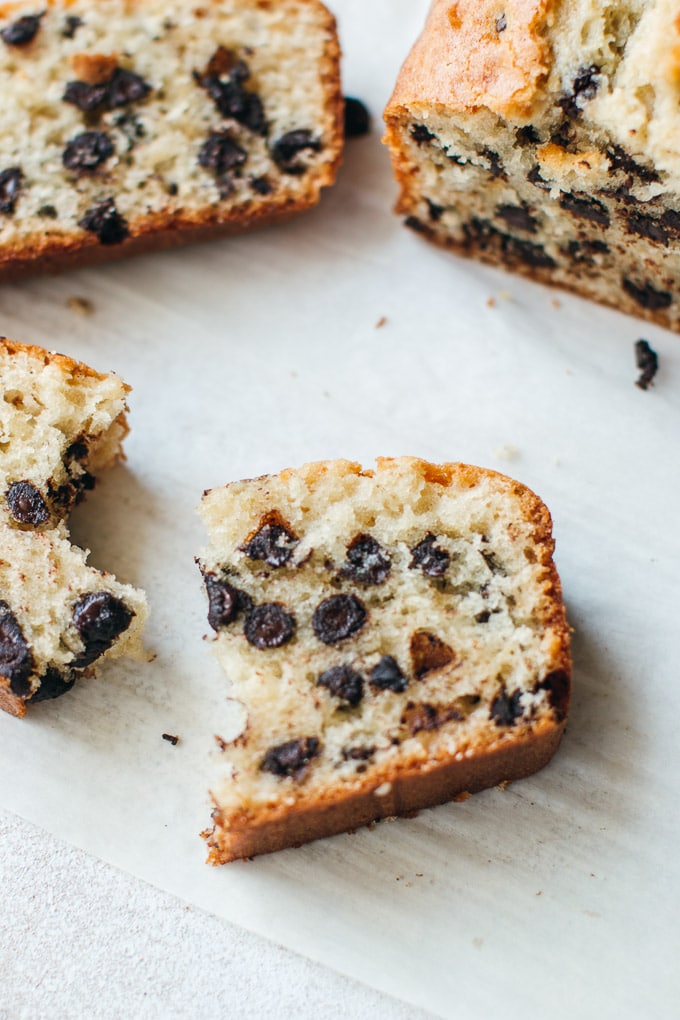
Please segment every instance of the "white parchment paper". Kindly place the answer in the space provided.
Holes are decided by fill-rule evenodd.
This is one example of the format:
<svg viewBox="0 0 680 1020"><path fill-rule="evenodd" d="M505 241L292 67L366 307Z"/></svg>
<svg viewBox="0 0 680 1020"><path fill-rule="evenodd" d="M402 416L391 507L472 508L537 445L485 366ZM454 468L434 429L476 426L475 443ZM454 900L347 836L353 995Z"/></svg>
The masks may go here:
<svg viewBox="0 0 680 1020"><path fill-rule="evenodd" d="M678 598L680 474L680 338L615 313L437 251L404 229L390 211L395 192L378 119L399 65L424 18L426 0L336 0L345 53L345 90L367 100L375 116L373 136L350 143L340 180L316 211L280 228L90 271L0 289L0 332L119 371L133 387L127 464L111 472L73 517L73 536L92 550L91 562L147 589L152 609L147 643L157 656L149 665L115 664L59 701L38 706L22 721L0 716L1 805L161 888L435 1013L452 1017L671 1017L680 999L678 913L680 906ZM554 512L558 562L574 632L575 692L567 735L552 765L529 780L401 821L222 869L207 868L199 832L209 821L207 790L216 775L212 736L228 724L226 685L204 642L206 607L194 556L205 539L194 510L204 488L315 459L345 456L368 462L380 454L467 461L503 470L535 488ZM636 389L633 343L644 335L658 352L661 368L653 390ZM95 314L79 318L65 304L74 293L94 301ZM181 736L176 748L160 739L163 731Z"/></svg>

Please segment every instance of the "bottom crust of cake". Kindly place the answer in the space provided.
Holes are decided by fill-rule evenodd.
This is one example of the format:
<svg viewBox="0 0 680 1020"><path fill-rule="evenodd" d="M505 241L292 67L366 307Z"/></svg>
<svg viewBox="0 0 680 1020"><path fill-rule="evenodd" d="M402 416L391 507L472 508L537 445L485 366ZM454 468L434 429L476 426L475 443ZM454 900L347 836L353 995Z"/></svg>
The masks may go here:
<svg viewBox="0 0 680 1020"><path fill-rule="evenodd" d="M363 791L338 791L325 801L263 812L261 818L250 818L242 824L238 818L229 821L217 806L213 813L214 828L203 833L209 847L208 863L217 865L297 846L322 838L353 830L387 818L412 816L424 809L507 782L525 778L546 766L558 748L566 722L545 725L537 732L521 741L508 741L486 752L466 758L445 761L411 770L403 770L390 781Z"/></svg>

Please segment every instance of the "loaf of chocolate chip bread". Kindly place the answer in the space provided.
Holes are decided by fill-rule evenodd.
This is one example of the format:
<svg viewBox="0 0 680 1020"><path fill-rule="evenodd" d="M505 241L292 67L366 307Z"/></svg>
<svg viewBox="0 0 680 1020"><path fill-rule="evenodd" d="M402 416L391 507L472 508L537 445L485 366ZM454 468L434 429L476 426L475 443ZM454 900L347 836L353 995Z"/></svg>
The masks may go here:
<svg viewBox="0 0 680 1020"><path fill-rule="evenodd" d="M141 632L147 613L144 593L86 565L87 552L70 545L64 519L75 503L95 484L94 472L114 464L122 455L122 440L126 434L127 386L116 375L103 375L62 355L3 339L0 343L0 657L0 708L22 717L28 703L54 698L69 691L78 677L90 672L100 658L141 652Z"/></svg>
<svg viewBox="0 0 680 1020"><path fill-rule="evenodd" d="M180 0L50 0L38 5L23 1L0 8L0 80L3 97L0 139L0 278L31 271L85 264L284 218L317 203L321 187L333 183L342 145L342 102L339 77L339 52L334 20L319 0L210 0L198 7Z"/></svg>
<svg viewBox="0 0 680 1020"><path fill-rule="evenodd" d="M247 722L233 742L218 734L225 774L212 790L214 827L206 835L213 864L293 846L393 815L401 815L534 772L547 764L560 742L569 706L571 668L568 633L559 580L554 564L550 514L540 500L524 486L501 475L460 464L433 465L417 459L380 459L374 471L346 461L318 463L207 492L200 507L211 541L200 562L208 598L208 622L215 632L214 649L231 683L231 696L244 705Z"/></svg>
<svg viewBox="0 0 680 1020"><path fill-rule="evenodd" d="M434 0L426 27L403 67L386 112L387 139L401 191L398 208L411 228L455 250L574 291L667 326L680 329L680 10L677 4L651 0L594 0L577 4L565 0Z"/></svg>
<svg viewBox="0 0 680 1020"><path fill-rule="evenodd" d="M103 657L112 658L122 655L142 656L141 632L147 613L144 594L131 586L121 584L111 575L87 566L85 551L70 545L63 524L48 532L25 532L0 524L0 708L21 718L25 713L27 704L58 697L70 690L75 681Z"/></svg>
<svg viewBox="0 0 680 1020"><path fill-rule="evenodd" d="M94 484L96 472L109 466L122 456L122 441L127 432L126 399L129 388L114 374L100 374L87 366L56 353L2 339L0 343L0 378L4 398L0 405L0 521L19 528L46 529L64 517Z"/></svg>

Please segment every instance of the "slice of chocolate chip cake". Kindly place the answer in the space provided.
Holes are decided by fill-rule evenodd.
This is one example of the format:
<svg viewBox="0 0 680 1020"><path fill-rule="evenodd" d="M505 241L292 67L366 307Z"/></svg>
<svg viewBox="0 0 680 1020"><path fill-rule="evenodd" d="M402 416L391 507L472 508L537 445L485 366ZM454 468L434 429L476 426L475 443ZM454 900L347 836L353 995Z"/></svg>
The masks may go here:
<svg viewBox="0 0 680 1020"><path fill-rule="evenodd" d="M565 0L434 0L426 27L404 65L386 111L387 139L401 191L398 208L413 229L458 251L572 290L675 329L680 329L680 95L679 85L680 19L678 4L651 0L569 2Z"/></svg>
<svg viewBox="0 0 680 1020"><path fill-rule="evenodd" d="M56 353L2 339L0 343L0 381L2 388L0 407L0 520L20 529L48 529L65 516L93 485L95 472L112 465L122 454L122 441L128 430L126 418L128 386L114 374L101 374L83 364Z"/></svg>
<svg viewBox="0 0 680 1020"><path fill-rule="evenodd" d="M114 374L105 375L62 355L3 339L0 343L0 643L0 708L23 717L27 704L60 696L101 658L141 652L140 634L147 614L144 593L86 565L86 552L70 544L64 518L95 481L94 474L122 457L122 441L125 436L128 386Z"/></svg>
<svg viewBox="0 0 680 1020"><path fill-rule="evenodd" d="M339 50L333 17L318 0L211 0L199 7L177 0L53 0L37 5L21 0L0 10L0 76L4 97L0 138L0 277L97 261L283 218L316 204L322 187L333 183L342 147L342 100L339 75Z"/></svg>
<svg viewBox="0 0 680 1020"><path fill-rule="evenodd" d="M317 463L206 492L200 509L212 542L201 559L216 653L231 682L231 693L245 708L247 719L242 734L230 743L218 734L226 775L212 790L214 828L207 834L213 864L264 853L446 801L458 795L526 776L546 764L558 746L568 714L571 666L568 634L547 509L529 489L501 475L461 464L432 465L417 459L380 459L374 472L347 461Z"/></svg>
<svg viewBox="0 0 680 1020"><path fill-rule="evenodd" d="M145 598L139 590L119 583L113 576L86 565L86 553L69 543L63 524L50 531L34 533L24 532L2 525L0 529L0 707L14 715L24 716L27 704L58 697L70 690L76 680L104 657L113 658L123 655L142 656L141 631L147 614Z"/></svg>

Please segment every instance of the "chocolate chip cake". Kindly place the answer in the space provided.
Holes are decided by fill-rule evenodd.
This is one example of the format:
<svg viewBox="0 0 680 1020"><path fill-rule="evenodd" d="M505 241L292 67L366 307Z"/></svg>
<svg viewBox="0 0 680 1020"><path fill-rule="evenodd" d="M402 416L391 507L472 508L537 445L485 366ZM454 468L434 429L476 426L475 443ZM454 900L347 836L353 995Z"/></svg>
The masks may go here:
<svg viewBox="0 0 680 1020"><path fill-rule="evenodd" d="M247 717L243 731L234 741L217 734L225 776L212 790L214 828L206 834L214 864L283 848L449 800L458 795L529 775L549 762L560 741L568 713L571 668L568 631L553 555L550 513L526 487L502 475L461 464L433 465L417 459L380 459L374 471L347 461L317 463L206 492L200 509L212 542L200 560L216 654Z"/></svg>
<svg viewBox="0 0 680 1020"><path fill-rule="evenodd" d="M564 0L434 0L426 26L404 66L386 111L387 139L401 191L398 208L412 229L455 250L577 292L677 330L680 326L680 14L677 4L651 0L568 2Z"/></svg>
<svg viewBox="0 0 680 1020"><path fill-rule="evenodd" d="M334 19L318 0L211 0L199 7L177 0L53 0L37 5L23 1L0 8L0 80L4 94L0 136L0 277L98 261L287 217L316 203L322 187L333 182L341 151L343 106L339 78L339 52Z"/></svg>
<svg viewBox="0 0 680 1020"><path fill-rule="evenodd" d="M87 552L70 544L64 517L96 482L93 473L111 465L122 456L121 442L127 431L126 415L128 387L115 375L103 375L62 355L3 339L0 343L0 583L0 708L23 717L27 704L60 696L70 690L77 678L90 672L100 658L141 653L141 632L147 613L144 593L86 564Z"/></svg>
<svg viewBox="0 0 680 1020"><path fill-rule="evenodd" d="M0 404L0 521L17 528L45 530L64 518L94 484L96 472L111 465L122 456L122 441L127 432L126 399L129 387L115 374L102 374L61 354L0 339L0 378L3 398Z"/></svg>

